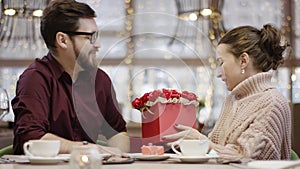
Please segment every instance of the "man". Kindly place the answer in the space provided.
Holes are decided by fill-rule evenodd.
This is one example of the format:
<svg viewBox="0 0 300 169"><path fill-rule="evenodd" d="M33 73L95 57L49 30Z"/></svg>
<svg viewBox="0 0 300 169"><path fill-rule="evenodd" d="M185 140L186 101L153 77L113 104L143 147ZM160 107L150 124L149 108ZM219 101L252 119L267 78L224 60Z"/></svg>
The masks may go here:
<svg viewBox="0 0 300 169"><path fill-rule="evenodd" d="M108 140L108 147L98 145L100 152L107 153L119 153L118 150L125 152L129 152L129 139L126 133L126 124L118 109L115 93L110 79L105 72L97 67L99 62L95 55L99 47L100 49L98 28L94 19L96 13L87 4L78 2L71 0L54 0L45 8L41 22L41 33L50 52L41 59L36 59L23 73L20 77L17 83L16 95L12 102L15 117L14 136L14 154L23 154L23 145L26 141L34 139L53 139L61 141L60 153L70 153L72 146L80 144L84 141L95 143L99 134L104 135ZM109 147L117 147L118 149Z"/></svg>

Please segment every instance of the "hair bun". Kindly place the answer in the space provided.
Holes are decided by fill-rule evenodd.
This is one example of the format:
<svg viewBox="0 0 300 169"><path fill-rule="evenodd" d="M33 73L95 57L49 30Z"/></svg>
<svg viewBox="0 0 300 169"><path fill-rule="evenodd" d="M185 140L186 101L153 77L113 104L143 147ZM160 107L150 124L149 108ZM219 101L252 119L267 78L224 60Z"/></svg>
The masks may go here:
<svg viewBox="0 0 300 169"><path fill-rule="evenodd" d="M277 29L273 26L269 24L265 24L267 25L264 25L262 29L261 28L260 39L259 44L261 49L267 54L266 56L271 64L271 68L275 70L278 66L284 62L284 58L283 56L284 52L288 45L287 41L285 39Z"/></svg>

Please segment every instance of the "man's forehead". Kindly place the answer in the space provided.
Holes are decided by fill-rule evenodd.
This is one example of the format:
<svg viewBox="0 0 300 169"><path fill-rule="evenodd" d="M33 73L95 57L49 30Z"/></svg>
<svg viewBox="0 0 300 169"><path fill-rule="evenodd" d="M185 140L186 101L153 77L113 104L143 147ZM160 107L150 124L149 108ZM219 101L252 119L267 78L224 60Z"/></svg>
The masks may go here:
<svg viewBox="0 0 300 169"><path fill-rule="evenodd" d="M92 32L94 32L98 30L96 23L94 18L79 18L78 22L79 24L78 30L82 30Z"/></svg>

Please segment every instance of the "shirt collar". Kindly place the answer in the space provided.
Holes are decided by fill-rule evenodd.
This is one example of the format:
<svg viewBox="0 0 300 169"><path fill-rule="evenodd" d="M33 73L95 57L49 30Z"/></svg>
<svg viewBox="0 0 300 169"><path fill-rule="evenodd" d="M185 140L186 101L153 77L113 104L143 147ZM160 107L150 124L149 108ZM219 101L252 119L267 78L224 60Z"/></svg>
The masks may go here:
<svg viewBox="0 0 300 169"><path fill-rule="evenodd" d="M51 53L52 52L48 52L48 55L47 53L46 57L49 61L53 70L54 74L53 72L55 78L58 79L64 74L66 73L67 74L64 70L62 66L60 64L54 57Z"/></svg>

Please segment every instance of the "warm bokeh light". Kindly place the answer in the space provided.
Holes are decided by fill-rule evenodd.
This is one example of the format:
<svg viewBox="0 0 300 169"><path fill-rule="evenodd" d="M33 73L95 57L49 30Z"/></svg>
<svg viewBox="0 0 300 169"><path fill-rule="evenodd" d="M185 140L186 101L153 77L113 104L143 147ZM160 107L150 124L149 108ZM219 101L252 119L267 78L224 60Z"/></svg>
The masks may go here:
<svg viewBox="0 0 300 169"><path fill-rule="evenodd" d="M208 16L212 14L212 10L210 9L202 9L200 12L201 15L204 16Z"/></svg>
<svg viewBox="0 0 300 169"><path fill-rule="evenodd" d="M6 9L5 11L4 9L4 14L10 16L12 16L16 14L16 10L12 9Z"/></svg>
<svg viewBox="0 0 300 169"><path fill-rule="evenodd" d="M194 21L195 21L199 18L198 17L196 13L191 13L189 16L189 20Z"/></svg>
<svg viewBox="0 0 300 169"><path fill-rule="evenodd" d="M43 10L37 9L39 10L34 10L32 14L33 16L37 17L41 17L43 14Z"/></svg>
<svg viewBox="0 0 300 169"><path fill-rule="evenodd" d="M81 161L84 163L88 163L89 161L89 159L87 155L82 155L81 157Z"/></svg>
<svg viewBox="0 0 300 169"><path fill-rule="evenodd" d="M297 80L297 78L295 74L292 74L291 77L291 79L293 82Z"/></svg>

